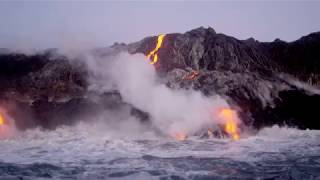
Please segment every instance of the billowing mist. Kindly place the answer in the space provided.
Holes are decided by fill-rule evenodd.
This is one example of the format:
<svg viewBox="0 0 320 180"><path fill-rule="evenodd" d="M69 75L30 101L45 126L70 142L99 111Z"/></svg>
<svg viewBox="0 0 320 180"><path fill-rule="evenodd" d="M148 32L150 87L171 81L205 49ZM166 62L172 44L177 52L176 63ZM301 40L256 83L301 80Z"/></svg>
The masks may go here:
<svg viewBox="0 0 320 180"><path fill-rule="evenodd" d="M99 92L101 93L111 91L119 91L124 101L145 112L149 115L153 126L166 135L174 135L178 133L192 134L216 125L220 123L217 114L218 110L229 105L220 97L205 97L199 92L192 90L187 90L183 89L173 90L166 86L162 79L157 76L155 68L144 55L140 54L132 55L124 52L114 56L104 57L104 58L87 55L82 58L89 70L89 91ZM123 112L121 121L111 120L117 124L117 128L121 131L121 129L127 132L135 127L141 131L141 127L138 128L139 124L142 125L138 121L132 121L133 117L128 116L126 123L121 123L124 127L119 127L119 123L123 121ZM102 117L110 117L110 115L105 115ZM136 124L131 123L136 122Z"/></svg>

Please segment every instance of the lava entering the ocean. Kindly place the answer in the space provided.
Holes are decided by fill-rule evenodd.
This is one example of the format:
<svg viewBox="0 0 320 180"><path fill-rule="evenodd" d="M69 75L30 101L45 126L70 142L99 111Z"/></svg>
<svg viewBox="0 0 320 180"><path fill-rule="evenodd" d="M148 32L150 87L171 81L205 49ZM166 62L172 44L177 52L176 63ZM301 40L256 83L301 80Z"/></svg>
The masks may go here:
<svg viewBox="0 0 320 180"><path fill-rule="evenodd" d="M237 124L238 119L237 114L235 111L229 108L224 108L219 111L218 115L225 123L225 129L224 127L225 132L229 134L232 138L234 140L239 140L239 130Z"/></svg>
<svg viewBox="0 0 320 180"><path fill-rule="evenodd" d="M239 133L238 124L238 119L237 115L235 111L229 108L222 108L218 113L218 117L222 119L225 127L224 126L224 131L229 134L232 138L234 140L239 140ZM154 65L154 64L158 62L158 54L157 54L159 50L162 46L164 40L165 34L162 34L157 37L157 42L156 46L152 51L147 54L147 58L150 59L150 64ZM173 134L172 133L172 137L176 139L176 140L183 141L187 139L187 134L183 132L178 132ZM188 80L193 80L199 75L198 71L193 70L190 74L186 75L183 79ZM207 132L208 136L211 137L213 136L213 132L209 129Z"/></svg>
<svg viewBox="0 0 320 180"><path fill-rule="evenodd" d="M157 44L155 48L155 49L152 50L147 56L147 58L151 60L150 64L155 64L158 60L158 55L157 53L160 48L161 48L165 35L163 34L161 35L159 35L157 40Z"/></svg>
<svg viewBox="0 0 320 180"><path fill-rule="evenodd" d="M5 117L2 113L1 111L0 113L0 139L4 138L11 134L10 127L9 128L7 121L6 123L6 119Z"/></svg>
<svg viewBox="0 0 320 180"><path fill-rule="evenodd" d="M3 126L5 123L5 119L1 113L0 114L0 126Z"/></svg>

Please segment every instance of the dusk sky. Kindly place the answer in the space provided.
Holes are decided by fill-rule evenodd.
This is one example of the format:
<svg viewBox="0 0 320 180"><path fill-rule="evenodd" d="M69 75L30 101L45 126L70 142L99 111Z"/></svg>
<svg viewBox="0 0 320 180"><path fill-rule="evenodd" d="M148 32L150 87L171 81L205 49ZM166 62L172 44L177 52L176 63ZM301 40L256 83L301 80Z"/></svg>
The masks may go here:
<svg viewBox="0 0 320 180"><path fill-rule="evenodd" d="M239 39L245 39L252 37L260 41L273 41L276 37L290 42L315 31L320 31L320 1L284 1L278 2L272 1L169 1L75 1L0 1L0 47L21 49L28 48L42 49L56 47L60 48L69 47L78 48L108 46L117 41L127 43L137 41L147 36L163 33L185 32L200 26L206 27L211 26L218 32L233 36Z"/></svg>

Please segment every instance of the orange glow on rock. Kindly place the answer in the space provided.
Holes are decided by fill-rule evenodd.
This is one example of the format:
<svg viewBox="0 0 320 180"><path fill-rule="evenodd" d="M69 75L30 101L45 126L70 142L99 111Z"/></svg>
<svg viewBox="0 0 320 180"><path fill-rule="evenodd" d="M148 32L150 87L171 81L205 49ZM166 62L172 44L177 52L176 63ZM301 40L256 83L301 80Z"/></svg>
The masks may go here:
<svg viewBox="0 0 320 180"><path fill-rule="evenodd" d="M158 55L157 53L160 48L161 48L165 35L161 34L163 35L159 35L157 40L157 44L155 48L155 49L152 50L147 56L147 58L151 60L150 64L155 64L158 60Z"/></svg>
<svg viewBox="0 0 320 180"><path fill-rule="evenodd" d="M1 113L0 115L0 126L4 125L5 123L5 119Z"/></svg>
<svg viewBox="0 0 320 180"><path fill-rule="evenodd" d="M178 132L178 133L173 134L173 136L176 140L181 141L183 141L187 139L187 137L186 133L182 132Z"/></svg>
<svg viewBox="0 0 320 180"><path fill-rule="evenodd" d="M7 119L10 117L7 117L3 111L1 111L3 109L0 109L0 136L0 140L5 139L14 135L15 131L15 127L14 125L11 121L11 119Z"/></svg>
<svg viewBox="0 0 320 180"><path fill-rule="evenodd" d="M218 116L225 122L225 126L224 128L225 132L229 134L232 138L234 140L239 140L240 137L239 136L237 122L237 113L233 110L229 108L224 108L220 110Z"/></svg>
<svg viewBox="0 0 320 180"><path fill-rule="evenodd" d="M194 70L190 73L190 74L185 77L184 79L189 80L194 80L199 74L200 73Z"/></svg>

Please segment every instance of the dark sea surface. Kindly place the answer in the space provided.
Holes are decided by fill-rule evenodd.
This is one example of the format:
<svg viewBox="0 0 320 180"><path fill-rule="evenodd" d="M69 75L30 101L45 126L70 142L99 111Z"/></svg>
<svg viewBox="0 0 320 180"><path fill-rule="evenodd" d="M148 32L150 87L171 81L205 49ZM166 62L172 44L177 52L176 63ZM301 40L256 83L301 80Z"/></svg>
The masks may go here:
<svg viewBox="0 0 320 180"><path fill-rule="evenodd" d="M12 137L0 140L0 180L6 179L81 179L85 180L98 179L130 179L145 180L153 179L170 180L195 179L199 180L222 179L320 179L320 131L273 127L264 129L257 134L243 137L238 141L233 141L229 139L201 139L197 137L192 137L185 141L177 141L167 138L159 138L145 134L139 137L117 137L107 132L95 131L82 124L72 127L62 127L52 131L44 131L37 129L21 132Z"/></svg>

